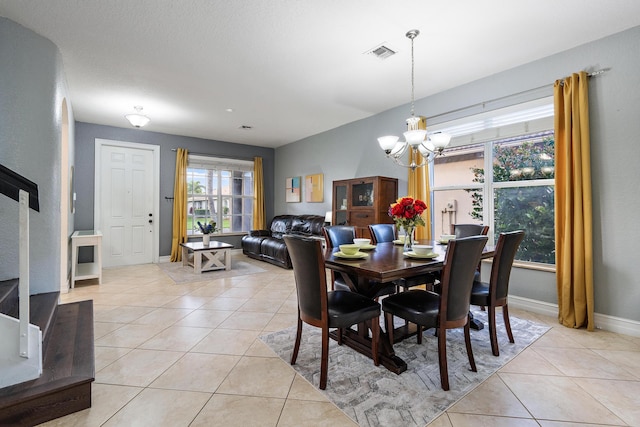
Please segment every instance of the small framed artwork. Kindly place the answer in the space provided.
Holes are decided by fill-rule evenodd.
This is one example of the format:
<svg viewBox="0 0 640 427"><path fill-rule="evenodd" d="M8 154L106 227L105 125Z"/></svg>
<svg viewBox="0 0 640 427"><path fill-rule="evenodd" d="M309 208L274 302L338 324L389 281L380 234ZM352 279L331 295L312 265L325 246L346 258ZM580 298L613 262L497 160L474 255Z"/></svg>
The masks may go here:
<svg viewBox="0 0 640 427"><path fill-rule="evenodd" d="M286 182L285 189L286 187L285 202L301 202L301 177L286 177Z"/></svg>
<svg viewBox="0 0 640 427"><path fill-rule="evenodd" d="M305 202L323 202L323 174L315 174L313 175L307 175L305 178Z"/></svg>

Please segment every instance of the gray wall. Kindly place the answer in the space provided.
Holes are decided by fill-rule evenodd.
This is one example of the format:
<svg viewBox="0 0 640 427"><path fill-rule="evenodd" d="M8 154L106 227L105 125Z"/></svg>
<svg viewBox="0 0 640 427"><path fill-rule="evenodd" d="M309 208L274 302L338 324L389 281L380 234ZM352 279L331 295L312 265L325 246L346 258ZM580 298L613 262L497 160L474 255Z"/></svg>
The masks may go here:
<svg viewBox="0 0 640 427"><path fill-rule="evenodd" d="M444 113L492 100L500 100L490 104L492 109L551 94L553 81L581 70L593 71L610 67L607 73L590 79L590 102L594 244L593 262L596 312L631 320L640 321L637 303L640 299L640 277L637 273L637 243L640 239L640 227L629 225L636 212L640 211L640 193L637 187L640 180L640 169L637 164L640 159L640 54L640 26L626 31L417 101L415 111L428 117L440 116L428 122L434 124L445 120ZM408 104L276 149L276 184L275 213L323 213L331 207L331 184L333 180L360 176L383 175L399 178L399 194L406 192L406 171L385 158L376 141L378 136L390 133L401 134L409 109ZM511 291L514 295L551 303L557 303L555 274L517 268L513 275ZM287 176L303 176L312 173L325 173L324 204L286 203L284 199L284 183ZM462 114L448 114L446 119L455 119ZM466 113L481 112L481 108Z"/></svg>
<svg viewBox="0 0 640 427"><path fill-rule="evenodd" d="M173 204L172 200L166 200L165 197L173 197L175 169L175 153L170 149L185 148L192 152L224 157L246 159L252 160L256 156L263 157L263 169L265 184L265 199L268 220L273 216L274 187L273 183L274 167L274 149L267 148L151 132L133 128L127 129L77 122L75 130L76 146L75 145L76 165L75 169L77 197L75 223L76 229L93 229L94 215L94 206L95 138L158 145L160 149L160 198L159 217L160 241L159 256L169 256L171 251ZM241 236L228 236L215 239L230 243L239 248ZM90 260L91 254L87 251L82 251L80 261Z"/></svg>
<svg viewBox="0 0 640 427"><path fill-rule="evenodd" d="M40 212L30 211L30 278L32 294L61 290L59 280L61 264L60 244L61 134L61 106L67 92L60 53L52 42L5 18L0 18L0 163L35 182L39 186ZM0 195L0 281L19 277L18 236L18 204L4 195Z"/></svg>

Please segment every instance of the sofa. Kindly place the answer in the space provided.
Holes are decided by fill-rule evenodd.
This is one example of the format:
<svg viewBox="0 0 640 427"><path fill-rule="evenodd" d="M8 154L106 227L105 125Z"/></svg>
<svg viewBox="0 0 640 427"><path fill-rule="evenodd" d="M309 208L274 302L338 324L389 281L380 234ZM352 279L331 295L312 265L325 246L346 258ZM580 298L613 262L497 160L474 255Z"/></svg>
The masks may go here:
<svg viewBox="0 0 640 427"><path fill-rule="evenodd" d="M241 245L244 254L252 258L265 261L283 268L290 269L292 268L291 260L282 235L290 234L316 238L324 240L322 229L324 225L325 217L316 215L280 215L274 217L271 222L268 230L252 230L242 238Z"/></svg>

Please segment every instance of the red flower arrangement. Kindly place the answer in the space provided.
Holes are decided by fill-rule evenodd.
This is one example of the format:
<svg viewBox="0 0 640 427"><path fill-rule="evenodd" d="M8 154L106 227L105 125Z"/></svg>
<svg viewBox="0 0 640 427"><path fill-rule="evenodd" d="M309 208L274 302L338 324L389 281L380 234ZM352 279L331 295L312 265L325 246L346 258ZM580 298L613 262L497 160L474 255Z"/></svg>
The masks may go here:
<svg viewBox="0 0 640 427"><path fill-rule="evenodd" d="M424 220L421 215L427 208L426 204L422 201L418 199L414 199L410 197L403 197L398 199L396 203L391 204L388 212L395 222L397 227L401 227L405 229L409 228L413 228L417 226L424 226L425 224Z"/></svg>

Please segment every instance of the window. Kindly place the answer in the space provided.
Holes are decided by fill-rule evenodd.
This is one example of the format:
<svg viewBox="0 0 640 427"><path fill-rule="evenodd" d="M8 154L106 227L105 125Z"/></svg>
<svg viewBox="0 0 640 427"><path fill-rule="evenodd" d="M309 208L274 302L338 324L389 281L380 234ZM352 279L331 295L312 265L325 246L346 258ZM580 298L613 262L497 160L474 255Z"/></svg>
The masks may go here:
<svg viewBox="0 0 640 427"><path fill-rule="evenodd" d="M445 130L453 135L451 146L445 152L445 156L436 158L431 169L432 179L432 218L434 235L449 234L450 224L459 223L484 223L491 227L490 243L494 243L500 232L522 229L527 233L516 256L517 261L550 264L555 264L554 223L554 158L553 105L545 105L512 107L508 113L500 112L468 119L467 123L444 124L437 130ZM536 102L544 104L544 100Z"/></svg>
<svg viewBox="0 0 640 427"><path fill-rule="evenodd" d="M253 162L248 161L193 155L189 155L187 173L187 235L202 234L197 222L206 223L212 220L216 222L217 234L238 233L247 232L252 228L254 199Z"/></svg>

